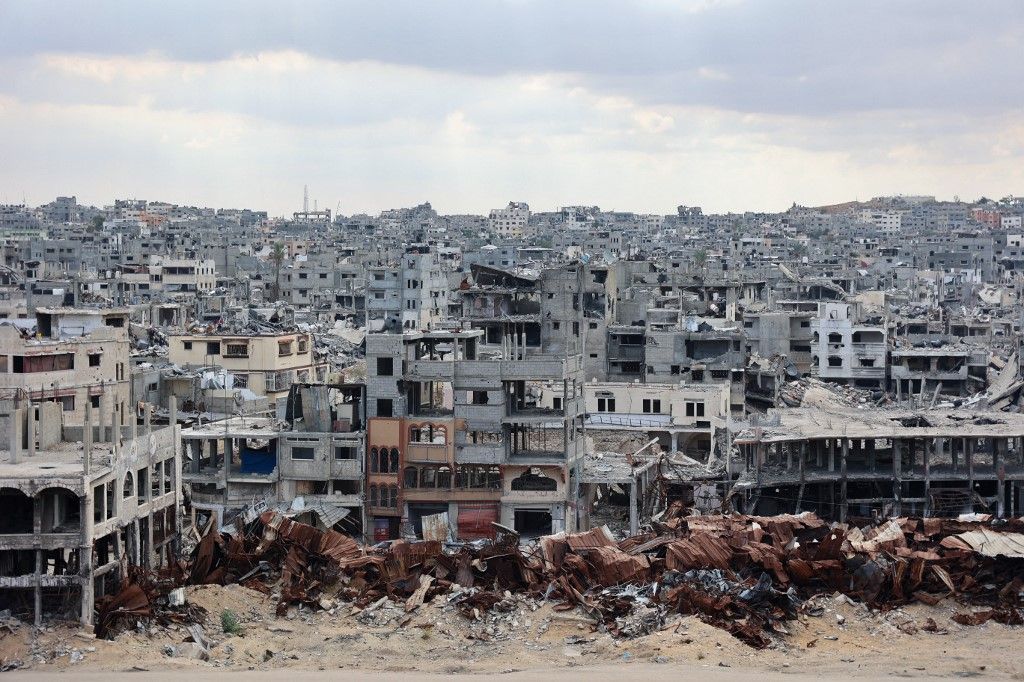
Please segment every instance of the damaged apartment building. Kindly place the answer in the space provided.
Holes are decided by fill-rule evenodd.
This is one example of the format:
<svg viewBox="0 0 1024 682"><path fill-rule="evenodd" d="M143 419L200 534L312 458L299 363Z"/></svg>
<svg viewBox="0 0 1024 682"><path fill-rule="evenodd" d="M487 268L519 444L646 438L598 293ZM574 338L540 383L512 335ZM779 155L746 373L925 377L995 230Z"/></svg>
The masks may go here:
<svg viewBox="0 0 1024 682"><path fill-rule="evenodd" d="M18 617L41 624L44 618L76 619L86 626L93 623L95 598L118 591L128 565L155 568L176 562L182 499L179 428L173 425L154 429L150 418L152 406L145 406L143 420L125 414L109 392L96 410L87 401L79 424L65 423L63 403L51 400L33 402L23 390L3 389L0 399L0 484L0 606Z"/></svg>
<svg viewBox="0 0 1024 682"><path fill-rule="evenodd" d="M524 277L475 265L473 283L465 281L458 291L462 301L461 328L367 335L367 505L374 539L398 537L404 526L420 535L424 517L444 513L457 538L493 537L495 522L528 536L576 529L579 463L585 451L582 356L584 347L582 310L578 294L582 265L543 270L538 277ZM546 407L540 399L543 383L560 384L562 396Z"/></svg>

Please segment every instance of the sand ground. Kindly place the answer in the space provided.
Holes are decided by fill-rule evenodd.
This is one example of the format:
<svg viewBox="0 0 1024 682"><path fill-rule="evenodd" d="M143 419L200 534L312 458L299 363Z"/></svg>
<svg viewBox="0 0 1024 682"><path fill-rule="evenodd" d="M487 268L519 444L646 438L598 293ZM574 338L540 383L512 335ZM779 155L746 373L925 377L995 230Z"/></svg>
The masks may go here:
<svg viewBox="0 0 1024 682"><path fill-rule="evenodd" d="M711 675L774 677L875 678L893 676L921 678L982 676L1024 680L1024 630L991 622L975 627L960 626L949 618L965 608L949 600L932 607L917 605L880 614L840 596L819 598L822 614L790 622L774 647L758 651L693 617L671 618L663 629L629 640L594 631L586 617L576 612L558 613L549 605L515 597L508 611L482 614L479 620L469 620L440 598L407 614L402 606L388 604L362 613L343 603L328 611L293 610L286 618L275 618L272 599L237 585L187 588L188 599L210 612L204 631L212 642L208 661L190 657L198 647L185 643L188 633L180 627L140 627L121 634L113 641L100 640L72 625L48 625L40 632L24 625L0 638L0 663L22 662L15 676L70 672L83 679L109 679L116 673L132 673L132 679L161 679L172 673L189 675L198 682L227 671L274 674L278 680L282 671L316 680L325 671L372 674L375 679L425 679L431 675L488 676L500 674L530 682L539 674L625 681L688 671ZM242 635L224 635L219 616L227 608L242 622ZM920 629L929 617L938 625L938 634Z"/></svg>

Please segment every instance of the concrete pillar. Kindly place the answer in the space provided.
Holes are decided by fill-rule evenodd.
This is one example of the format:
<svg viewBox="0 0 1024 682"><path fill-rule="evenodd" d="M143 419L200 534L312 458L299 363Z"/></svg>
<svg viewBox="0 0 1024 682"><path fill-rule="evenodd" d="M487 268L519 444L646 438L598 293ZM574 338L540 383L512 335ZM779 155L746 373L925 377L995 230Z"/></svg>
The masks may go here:
<svg viewBox="0 0 1024 682"><path fill-rule="evenodd" d="M1001 453L1003 449L1008 449L1008 441L1005 439L992 438L993 456L993 464L997 479L997 517L1003 518L1005 511L1005 469L1003 463L1003 457Z"/></svg>
<svg viewBox="0 0 1024 682"><path fill-rule="evenodd" d="M964 454L968 475L968 486L970 497L971 511L974 512L974 504L973 499L975 487L974 474L973 452L974 448L974 440L970 438L964 438Z"/></svg>
<svg viewBox="0 0 1024 682"><path fill-rule="evenodd" d="M138 407L137 404L132 406L131 413L130 411L131 416L129 422L129 436L131 441L135 441L138 436Z"/></svg>
<svg viewBox="0 0 1024 682"><path fill-rule="evenodd" d="M22 446L24 413L24 409L14 409L11 414L10 437L9 447L10 453L10 460L12 464L19 464Z"/></svg>
<svg viewBox="0 0 1024 682"><path fill-rule="evenodd" d="M638 501L638 481L634 478L631 482L630 486L629 501L630 504L629 511L630 535L636 535L639 531L639 522L637 505Z"/></svg>
<svg viewBox="0 0 1024 682"><path fill-rule="evenodd" d="M83 441L83 471L86 483L88 484L91 470L92 447L93 441L93 418L91 401L87 401L85 405L84 416ZM91 508L89 515L91 520ZM87 485L90 490L91 486Z"/></svg>
<svg viewBox="0 0 1024 682"><path fill-rule="evenodd" d="M901 485L902 457L894 452L893 463L893 495L894 505L893 510L895 516L900 516L902 512L901 495L902 490ZM913 447L911 444L911 463L913 460Z"/></svg>
<svg viewBox="0 0 1024 682"><path fill-rule="evenodd" d="M110 413L112 409L113 397L109 391L104 390L100 397L99 442L110 442L111 438L107 431L107 426L110 421Z"/></svg>
<svg viewBox="0 0 1024 682"><path fill-rule="evenodd" d="M28 430L28 444L27 455L30 459L36 455L36 447L38 435L38 424L37 420L39 413L39 406L33 405L28 408L28 422L27 426Z"/></svg>
<svg viewBox="0 0 1024 682"><path fill-rule="evenodd" d="M83 626L90 626L93 622L94 598L94 572L92 539L94 531L94 519L93 515L94 497L94 490L86 475L85 494L82 499L80 515L82 532L79 553L81 600L81 606L80 621ZM87 402L85 411L90 412L91 405Z"/></svg>
<svg viewBox="0 0 1024 682"><path fill-rule="evenodd" d="M34 623L38 628L42 623L42 598L43 550L36 546L35 553L34 592ZM40 538L42 531L42 516L43 508L42 499L36 494L33 498L33 531L36 538ZM30 407L29 413L29 417L32 418L32 411Z"/></svg>
<svg viewBox="0 0 1024 682"><path fill-rule="evenodd" d="M936 439L930 442L926 440L923 455L924 481L924 506L923 517L929 517L932 513L930 495L930 487L931 483L930 472L930 451L934 448L937 454L941 454L942 448L941 439Z"/></svg>
<svg viewBox="0 0 1024 682"><path fill-rule="evenodd" d="M151 420L152 414L152 405L148 404L145 404L143 409L144 417L143 433L147 435L152 432ZM170 399L173 400L173 395Z"/></svg>
<svg viewBox="0 0 1024 682"><path fill-rule="evenodd" d="M840 521L845 523L848 511L847 486L847 463L849 451L849 439L843 437L841 451L841 488L840 493L841 497L840 504Z"/></svg>

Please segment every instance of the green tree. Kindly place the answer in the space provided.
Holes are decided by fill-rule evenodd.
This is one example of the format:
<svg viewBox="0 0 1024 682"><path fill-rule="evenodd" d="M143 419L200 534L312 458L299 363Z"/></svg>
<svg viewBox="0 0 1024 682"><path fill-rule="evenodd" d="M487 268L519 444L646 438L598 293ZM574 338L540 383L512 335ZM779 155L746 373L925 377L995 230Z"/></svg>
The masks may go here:
<svg viewBox="0 0 1024 682"><path fill-rule="evenodd" d="M285 250L283 242L275 242L273 245L270 258L274 266L273 296L275 301L280 300L280 272L285 256Z"/></svg>

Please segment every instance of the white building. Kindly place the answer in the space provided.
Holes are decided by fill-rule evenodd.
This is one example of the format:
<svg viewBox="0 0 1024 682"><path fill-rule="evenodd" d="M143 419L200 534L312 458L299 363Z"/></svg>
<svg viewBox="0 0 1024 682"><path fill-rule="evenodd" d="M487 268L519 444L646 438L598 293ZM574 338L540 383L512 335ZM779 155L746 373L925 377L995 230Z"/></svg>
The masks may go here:
<svg viewBox="0 0 1024 682"><path fill-rule="evenodd" d="M509 202L507 207L500 209L491 209L488 220L489 226L492 233L508 238L522 238L527 227L530 215L529 205L524 202Z"/></svg>

